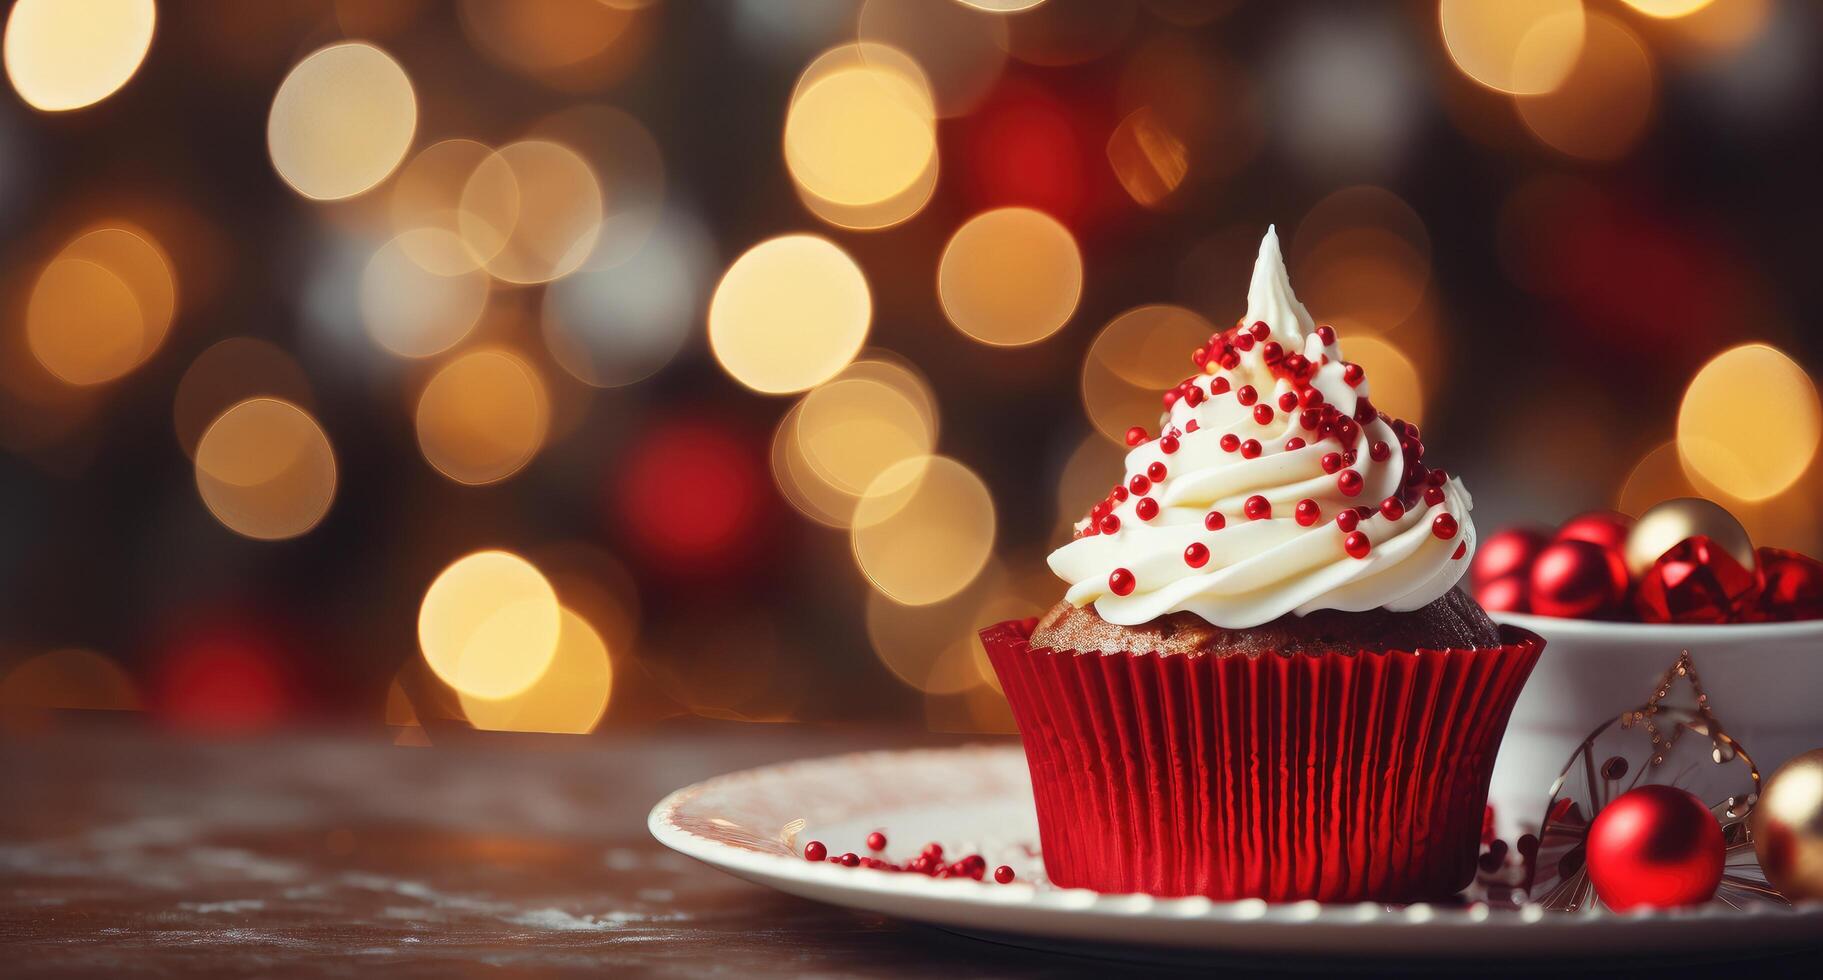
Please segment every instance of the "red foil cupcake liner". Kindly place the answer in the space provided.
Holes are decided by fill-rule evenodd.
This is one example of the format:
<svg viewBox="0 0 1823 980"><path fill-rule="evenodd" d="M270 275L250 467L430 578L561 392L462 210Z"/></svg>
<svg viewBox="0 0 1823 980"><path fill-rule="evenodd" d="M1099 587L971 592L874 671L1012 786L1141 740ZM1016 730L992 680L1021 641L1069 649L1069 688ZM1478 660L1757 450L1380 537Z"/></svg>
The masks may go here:
<svg viewBox="0 0 1823 980"><path fill-rule="evenodd" d="M1491 773L1509 715L1544 643L1530 632L1502 626L1503 646L1477 649L1241 655L1132 654L1034 649L1028 644L1036 619L992 626L980 632L1020 730L1029 763L1046 871L1058 886L1230 900L1411 901L1452 896L1473 878Z"/></svg>

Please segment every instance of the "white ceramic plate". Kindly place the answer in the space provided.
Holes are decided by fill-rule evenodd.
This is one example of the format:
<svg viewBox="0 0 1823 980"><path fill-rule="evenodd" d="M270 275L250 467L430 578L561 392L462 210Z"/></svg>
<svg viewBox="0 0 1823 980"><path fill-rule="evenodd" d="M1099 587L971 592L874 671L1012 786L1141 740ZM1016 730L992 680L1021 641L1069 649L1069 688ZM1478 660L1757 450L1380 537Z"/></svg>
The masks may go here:
<svg viewBox="0 0 1823 980"><path fill-rule="evenodd" d="M745 879L799 896L1037 946L1095 944L1331 957L1354 956L1447 957L1634 955L1746 949L1816 941L1823 932L1823 901L1797 907L1755 906L1739 911L1714 903L1692 910L1627 914L1548 912L1540 908L1494 909L1483 905L1279 904L1107 894L1051 886L1044 878L1025 760L1017 745L843 755L737 772L680 789L661 801L649 815L649 830L666 846ZM820 839L834 852L867 853L862 842L875 829L888 834L887 856L903 860L934 839L952 856L980 852L991 867L1010 864L1018 877L1009 885L810 863L797 855L804 842Z"/></svg>

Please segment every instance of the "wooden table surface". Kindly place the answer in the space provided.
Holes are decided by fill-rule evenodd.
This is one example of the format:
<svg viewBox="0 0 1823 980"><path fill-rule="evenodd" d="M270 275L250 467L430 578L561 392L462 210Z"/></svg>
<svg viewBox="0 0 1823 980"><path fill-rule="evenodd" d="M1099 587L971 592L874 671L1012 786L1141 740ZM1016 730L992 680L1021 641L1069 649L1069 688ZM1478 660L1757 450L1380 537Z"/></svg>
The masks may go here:
<svg viewBox="0 0 1823 980"><path fill-rule="evenodd" d="M384 733L290 733L251 741L203 742L121 727L8 739L0 754L0 976L339 976L382 973L389 977L754 976L1127 975L1143 968L1012 948L787 897L711 870L657 846L644 829L647 810L671 788L714 774L773 761L865 748L936 743L935 738L770 726L715 727L584 738L451 734L429 749L392 746ZM1814 954L1755 964L1757 974L1815 961Z"/></svg>

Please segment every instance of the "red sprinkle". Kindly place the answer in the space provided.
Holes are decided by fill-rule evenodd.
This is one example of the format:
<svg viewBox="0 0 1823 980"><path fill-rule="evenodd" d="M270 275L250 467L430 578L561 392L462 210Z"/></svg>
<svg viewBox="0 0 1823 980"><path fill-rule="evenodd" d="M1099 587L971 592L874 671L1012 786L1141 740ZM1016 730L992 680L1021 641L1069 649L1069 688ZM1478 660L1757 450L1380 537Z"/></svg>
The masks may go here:
<svg viewBox="0 0 1823 980"><path fill-rule="evenodd" d="M1396 521L1404 516L1405 510L1403 502L1396 496L1389 496L1380 503L1378 511L1389 520Z"/></svg>
<svg viewBox="0 0 1823 980"><path fill-rule="evenodd" d="M1204 523L1207 530L1214 531L1219 531L1225 527L1225 516L1218 511L1211 511L1205 517Z"/></svg>
<svg viewBox="0 0 1823 980"><path fill-rule="evenodd" d="M1370 553L1371 543L1367 535L1363 532L1357 530L1347 534L1344 540L1344 546L1347 554L1356 559L1363 559Z"/></svg>
<svg viewBox="0 0 1823 980"><path fill-rule="evenodd" d="M1300 406L1304 408L1314 408L1323 404L1324 398L1321 391L1313 386L1303 390L1298 399Z"/></svg>
<svg viewBox="0 0 1823 980"><path fill-rule="evenodd" d="M1199 427L1199 422L1195 419L1191 419L1186 422L1184 429L1185 433L1198 431Z"/></svg>
<svg viewBox="0 0 1823 980"><path fill-rule="evenodd" d="M1321 413L1319 409L1313 408L1308 408L1299 413L1299 426L1308 431L1317 431L1321 423Z"/></svg>
<svg viewBox="0 0 1823 980"><path fill-rule="evenodd" d="M1357 386L1364 378L1364 371L1359 364L1345 363L1342 377L1345 382L1351 386Z"/></svg>
<svg viewBox="0 0 1823 980"><path fill-rule="evenodd" d="M1316 328L1316 333L1322 343L1326 346L1334 345L1336 341L1336 333L1332 327L1328 325L1321 325Z"/></svg>
<svg viewBox="0 0 1823 980"><path fill-rule="evenodd" d="M1256 342L1255 338L1248 334L1243 333L1237 336L1234 341L1234 347L1238 350L1244 352L1249 351L1254 347Z"/></svg>
<svg viewBox="0 0 1823 980"><path fill-rule="evenodd" d="M1311 526L1320 519L1320 508L1314 499L1306 498L1297 503L1294 515L1297 523L1301 526Z"/></svg>
<svg viewBox="0 0 1823 980"><path fill-rule="evenodd" d="M1243 512L1249 519L1256 520L1265 519L1271 517L1271 503L1262 495L1255 494L1249 497L1243 505Z"/></svg>
<svg viewBox="0 0 1823 980"><path fill-rule="evenodd" d="M1270 423L1274 416L1274 410L1270 405L1262 403L1255 406L1253 412L1253 416L1256 423L1262 425L1266 425Z"/></svg>
<svg viewBox="0 0 1823 980"><path fill-rule="evenodd" d="M1111 495L1117 501L1123 502L1128 499L1129 493L1125 486L1117 484L1112 488Z"/></svg>
<svg viewBox="0 0 1823 980"><path fill-rule="evenodd" d="M1166 435L1159 440L1159 448L1161 452L1168 455L1173 454L1181 447L1179 441L1176 436ZM1195 431L1195 423L1193 419L1190 423L1189 431Z"/></svg>
<svg viewBox="0 0 1823 980"><path fill-rule="evenodd" d="M806 861L822 863L827 857L827 850L826 845L819 841L813 840L806 844L803 854Z"/></svg>
<svg viewBox="0 0 1823 980"><path fill-rule="evenodd" d="M1231 433L1226 433L1221 438L1219 443L1222 450L1226 452L1233 452L1239 449L1240 443L1238 435Z"/></svg>
<svg viewBox="0 0 1823 980"><path fill-rule="evenodd" d="M1344 470L1338 477L1337 485L1340 492L1349 497L1357 496L1363 489L1363 478L1359 472L1354 470Z"/></svg>
<svg viewBox="0 0 1823 980"><path fill-rule="evenodd" d="M852 852L846 852L837 859L842 866L851 868L859 866L860 862L859 856Z"/></svg>
<svg viewBox="0 0 1823 980"><path fill-rule="evenodd" d="M1167 468L1163 462L1155 461L1148 466L1147 475L1153 483L1160 483L1167 477Z"/></svg>
<svg viewBox="0 0 1823 980"><path fill-rule="evenodd" d="M1109 576L1109 587L1111 592L1118 596L1125 596L1131 594L1135 587L1136 581L1132 572L1124 568L1117 568Z"/></svg>
<svg viewBox="0 0 1823 980"><path fill-rule="evenodd" d="M1264 340L1270 335L1270 327L1263 321L1255 321L1250 328L1251 335L1257 340Z"/></svg>
<svg viewBox="0 0 1823 980"><path fill-rule="evenodd" d="M1340 530L1345 533L1354 531L1357 527L1361 517L1353 508L1341 512L1337 515L1335 523Z"/></svg>
<svg viewBox="0 0 1823 980"><path fill-rule="evenodd" d="M869 834L866 839L866 846L873 851L880 851L885 849L887 845L887 839L883 833L877 831Z"/></svg>
<svg viewBox="0 0 1823 980"><path fill-rule="evenodd" d="M1237 399L1241 405L1246 406L1252 405L1257 401L1258 395L1257 390L1251 385L1242 385L1236 392Z"/></svg>
<svg viewBox="0 0 1823 980"><path fill-rule="evenodd" d="M1371 459L1377 462L1382 462L1386 460L1390 457L1390 448L1389 444L1382 440L1376 440L1369 445L1369 455Z"/></svg>
<svg viewBox="0 0 1823 980"><path fill-rule="evenodd" d="M1172 408L1180 396L1180 394L1177 390L1173 389L1164 392L1161 397L1165 409L1168 410Z"/></svg>
<svg viewBox="0 0 1823 980"><path fill-rule="evenodd" d="M1189 567L1196 568L1204 567L1209 558L1209 551L1206 545L1199 542L1194 542L1186 547L1184 554L1184 561Z"/></svg>
<svg viewBox="0 0 1823 980"><path fill-rule="evenodd" d="M1205 398L1202 389L1194 384L1190 384L1184 390L1183 399L1188 406L1195 407Z"/></svg>
<svg viewBox="0 0 1823 980"><path fill-rule="evenodd" d="M1249 459L1258 457L1262 451L1262 446L1256 439L1247 439L1242 442L1240 448L1240 452L1243 457Z"/></svg>
<svg viewBox="0 0 1823 980"><path fill-rule="evenodd" d="M1336 452L1329 452L1322 456L1320 462L1325 473L1329 474L1333 474L1342 468L1343 462L1341 454Z"/></svg>
<svg viewBox="0 0 1823 980"><path fill-rule="evenodd" d="M1101 533L1106 534L1114 534L1119 530L1121 523L1119 517L1113 514L1109 514L1101 518L1098 526Z"/></svg>
<svg viewBox="0 0 1823 980"><path fill-rule="evenodd" d="M1289 413L1297 409L1299 405L1299 400L1298 396L1295 392L1288 391L1281 393L1277 400L1277 404L1282 411Z"/></svg>
<svg viewBox="0 0 1823 980"><path fill-rule="evenodd" d="M1467 550L1466 541L1459 544L1452 556L1452 560L1461 560L1465 555Z"/></svg>
<svg viewBox="0 0 1823 980"><path fill-rule="evenodd" d="M1425 486L1423 493L1423 499L1427 505L1434 506L1442 504L1445 498L1445 493L1442 487L1438 486Z"/></svg>
<svg viewBox="0 0 1823 980"><path fill-rule="evenodd" d="M1433 533L1440 539L1448 540L1455 537L1459 529L1456 519L1448 513L1441 513L1434 518L1432 524Z"/></svg>
<svg viewBox="0 0 1823 980"><path fill-rule="evenodd" d="M1300 437L1292 437L1285 442L1284 449L1287 451L1293 451L1304 448L1306 444L1305 440Z"/></svg>
<svg viewBox="0 0 1823 980"><path fill-rule="evenodd" d="M1282 345L1275 341L1265 343L1262 347L1262 357L1265 364L1272 365L1277 364L1283 359L1284 353Z"/></svg>
<svg viewBox="0 0 1823 980"><path fill-rule="evenodd" d="M1136 495L1142 495L1148 492L1151 485L1150 480L1144 474L1135 474L1129 481L1128 486L1132 493Z"/></svg>
<svg viewBox="0 0 1823 980"><path fill-rule="evenodd" d="M1211 381L1210 387L1211 393L1217 395L1227 393L1231 386L1228 378L1219 376Z"/></svg>
<svg viewBox="0 0 1823 980"><path fill-rule="evenodd" d="M1149 521L1157 516L1159 509L1157 502L1149 497L1143 497L1137 501L1135 508L1135 514L1141 521Z"/></svg>
<svg viewBox="0 0 1823 980"><path fill-rule="evenodd" d="M1125 438L1126 444L1130 447L1139 445L1147 440L1147 433L1145 429L1135 425L1127 430Z"/></svg>
<svg viewBox="0 0 1823 980"><path fill-rule="evenodd" d="M1014 871L1010 866L1002 865L996 868L994 872L994 880L1000 884L1006 884L1011 883L1015 877Z"/></svg>

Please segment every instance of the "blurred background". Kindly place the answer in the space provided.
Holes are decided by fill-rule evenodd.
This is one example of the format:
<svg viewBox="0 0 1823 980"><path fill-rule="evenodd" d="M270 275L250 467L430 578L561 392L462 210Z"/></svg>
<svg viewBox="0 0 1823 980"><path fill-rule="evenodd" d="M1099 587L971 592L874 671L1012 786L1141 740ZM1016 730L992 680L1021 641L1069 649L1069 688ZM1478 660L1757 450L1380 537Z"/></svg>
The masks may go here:
<svg viewBox="0 0 1823 980"><path fill-rule="evenodd" d="M1119 475L1125 428L1157 421L1158 393L1191 372L1190 350L1239 316L1261 232L1277 223L1298 294L1367 370L1377 405L1423 425L1431 456L1466 478L1483 532L1606 506L1634 514L1665 498L1700 493L1729 506L1761 545L1823 551L1815 369L1823 362L1823 278L1816 274L1823 8L1798 0L1420 0L1383 4L1198 0L188 0L18 0L6 14L0 167L0 720L15 733L55 726L79 709L133 712L132 722L219 733L330 721L425 745L445 726L571 732L650 725L681 716L996 732L1009 722L972 630L1043 609L1062 594L1042 558Z"/></svg>

